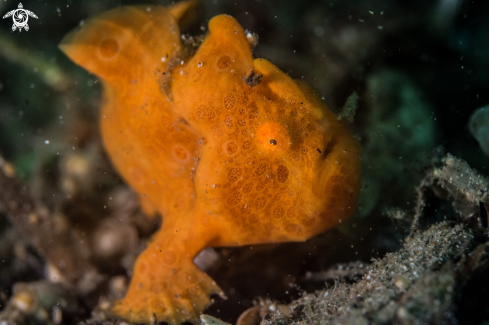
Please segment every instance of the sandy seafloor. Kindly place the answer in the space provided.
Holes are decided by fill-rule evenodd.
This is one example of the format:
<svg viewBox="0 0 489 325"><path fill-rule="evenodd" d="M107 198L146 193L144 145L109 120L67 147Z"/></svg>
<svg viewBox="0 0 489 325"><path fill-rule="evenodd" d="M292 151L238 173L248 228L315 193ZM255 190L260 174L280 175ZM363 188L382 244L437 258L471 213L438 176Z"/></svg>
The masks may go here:
<svg viewBox="0 0 489 325"><path fill-rule="evenodd" d="M206 313L233 324L244 310L260 305L261 318L240 322L275 324L483 324L489 321L488 294L487 189L485 177L489 171L489 110L483 108L489 104L489 2L452 0L424 1L359 0L257 1L201 0L194 24L183 33L198 36L211 17L223 13L234 16L244 28L260 36L254 55L268 59L292 77L305 80L318 89L331 109L338 113L353 91L360 96L354 122L349 125L363 146L362 190L355 215L346 223L304 243L214 249L202 257L210 275L222 287L229 299L217 299ZM103 312L115 294L125 291L128 270L158 224L145 218L139 210L136 195L118 179L102 149L97 123L101 89L96 77L71 63L56 47L62 37L84 19L118 6L139 3L134 1L54 1L22 1L39 19L29 18L29 31L13 32L11 18L0 20L0 162L4 176L0 177L0 324L9 324L118 324ZM72 247L88 260L76 272L91 270L98 276L66 288L74 274L56 274L45 253L56 261L59 247L71 242L71 236L84 239L89 244ZM16 214L29 218L23 209L27 199L45 206L44 215L63 232L64 237L44 238L50 232L15 221ZM18 7L17 1L0 1L0 16ZM145 4L169 4L169 1L146 1ZM113 220L124 219L123 226Z"/></svg>

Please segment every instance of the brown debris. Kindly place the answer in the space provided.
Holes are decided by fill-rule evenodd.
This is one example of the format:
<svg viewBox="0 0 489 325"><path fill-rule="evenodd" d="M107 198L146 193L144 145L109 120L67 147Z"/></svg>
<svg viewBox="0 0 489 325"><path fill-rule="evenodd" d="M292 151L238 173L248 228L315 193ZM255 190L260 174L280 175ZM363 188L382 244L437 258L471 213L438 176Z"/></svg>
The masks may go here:
<svg viewBox="0 0 489 325"><path fill-rule="evenodd" d="M425 205L425 190L430 189L439 197L443 199L451 199L453 208L466 221L477 215L479 224L484 227L487 222L487 214L486 205L489 204L489 180L470 167L464 160L457 158L448 153L441 161L443 165L432 169L428 172L417 189L418 198L413 221L411 235L418 226L418 222Z"/></svg>
<svg viewBox="0 0 489 325"><path fill-rule="evenodd" d="M5 166L9 165L0 156L0 208L6 215L10 221L18 230L47 261L58 269L70 283L74 284L81 280L89 274L96 274L95 269L89 259L81 251L77 240L68 227L58 227L58 223L54 220L52 215L47 208L36 202L31 195L29 190L20 180L15 177L13 173L5 173Z"/></svg>
<svg viewBox="0 0 489 325"><path fill-rule="evenodd" d="M346 264L339 264L330 268L326 271L320 272L307 272L304 280L311 281L318 281L322 282L330 280L334 281L349 282L357 282L365 274L370 270L368 265L364 263L360 262L353 262Z"/></svg>
<svg viewBox="0 0 489 325"><path fill-rule="evenodd" d="M418 187L418 201L412 215L412 233L406 237L402 248L395 252L387 253L382 259L373 259L371 264L361 268L366 271L362 276L352 265L336 266L328 271L306 275L306 280L327 280L334 278L334 284L327 283L329 288L311 293L303 293L301 298L288 305L286 311L278 310L262 321L260 325L353 324L457 324L459 320L478 319L467 308L483 308L483 302L473 294L489 283L486 279L489 268L489 243L487 239L487 229L482 229L471 221L476 214L470 212L480 208L486 210L483 202L479 207L479 202L487 201L487 180L461 160L448 155L440 161L444 164L427 171L426 176ZM426 194L429 190L446 200L452 200L454 213L461 216L456 222L446 221L435 223L423 230L417 226L421 218L428 217L422 209L432 203ZM362 277L354 281L348 280L347 275L356 273ZM402 218L408 213L393 212L399 214L395 219Z"/></svg>
<svg viewBox="0 0 489 325"><path fill-rule="evenodd" d="M448 323L453 314L452 307L455 297L458 271L466 268L462 262L453 265L452 260L469 252L469 247L474 241L474 235L469 228L461 224L453 226L445 221L433 226L424 232L418 232L413 238L408 238L402 249L394 253L389 253L382 259L376 260L369 266L369 270L360 281L352 284L337 282L327 289L306 294L288 306L288 312L276 312L271 315L271 319L262 321L261 325L290 324L298 325L313 324L385 324L389 323L406 324L432 324Z"/></svg>
<svg viewBox="0 0 489 325"><path fill-rule="evenodd" d="M5 309L0 312L0 323L7 324L28 324L32 323L32 319L36 319L37 323L50 324L63 324L63 315L78 315L83 309L73 294L68 287L62 284L45 281L38 281L29 283L18 282L13 287L13 294L7 304Z"/></svg>
<svg viewBox="0 0 489 325"><path fill-rule="evenodd" d="M248 86L253 87L258 85L261 81L261 79L263 75L258 73L256 73L256 75L254 70L251 70L250 74L247 76L243 77L243 79Z"/></svg>
<svg viewBox="0 0 489 325"><path fill-rule="evenodd" d="M441 168L434 169L429 176L443 189L444 189L453 200L453 208L463 217L469 217L475 214L479 208L479 202L489 203L489 180L470 167L466 162L451 155L448 154L442 161L445 165Z"/></svg>

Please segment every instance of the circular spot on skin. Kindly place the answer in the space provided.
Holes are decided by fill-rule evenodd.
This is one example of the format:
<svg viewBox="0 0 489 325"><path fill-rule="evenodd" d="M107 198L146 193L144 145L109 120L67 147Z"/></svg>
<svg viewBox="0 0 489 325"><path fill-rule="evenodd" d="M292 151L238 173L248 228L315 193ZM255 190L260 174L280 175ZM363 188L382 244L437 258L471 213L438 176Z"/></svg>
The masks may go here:
<svg viewBox="0 0 489 325"><path fill-rule="evenodd" d="M226 69L230 65L232 61L230 57L226 55L222 55L218 60L216 64L219 69Z"/></svg>
<svg viewBox="0 0 489 325"><path fill-rule="evenodd" d="M258 116L258 111L254 110L252 111L250 111L248 116L249 118L249 119L253 120L257 118Z"/></svg>
<svg viewBox="0 0 489 325"><path fill-rule="evenodd" d="M211 129L211 131L214 136L221 137L223 136L223 132L221 127L217 126L213 126Z"/></svg>
<svg viewBox="0 0 489 325"><path fill-rule="evenodd" d="M286 218L289 219L295 220L296 219L298 214L297 212L297 208L296 206L292 206L288 208L287 207L286 214Z"/></svg>
<svg viewBox="0 0 489 325"><path fill-rule="evenodd" d="M165 251L163 254L163 259L166 264L173 264L176 260L176 254L172 251Z"/></svg>
<svg viewBox="0 0 489 325"><path fill-rule="evenodd" d="M297 224L293 223L289 223L285 225L285 231L290 234L296 234L300 233L301 229L301 227Z"/></svg>
<svg viewBox="0 0 489 325"><path fill-rule="evenodd" d="M286 182L288 178L289 174L289 171L287 167L283 165L280 165L277 169L277 180L282 183Z"/></svg>
<svg viewBox="0 0 489 325"><path fill-rule="evenodd" d="M267 200L268 199L264 196L259 196L255 201L255 206L257 210L261 210L262 209L266 206Z"/></svg>
<svg viewBox="0 0 489 325"><path fill-rule="evenodd" d="M100 53L104 58L108 59L114 57L119 51L119 46L116 40L112 38L108 38L103 41L100 45Z"/></svg>
<svg viewBox="0 0 489 325"><path fill-rule="evenodd" d="M270 144L275 145L277 145L277 141L274 139L270 139Z"/></svg>
<svg viewBox="0 0 489 325"><path fill-rule="evenodd" d="M253 183L251 182L249 182L245 184L242 188L242 192L244 193L248 193L252 190L253 186Z"/></svg>
<svg viewBox="0 0 489 325"><path fill-rule="evenodd" d="M256 187L255 189L257 192L262 191L266 186L267 188L267 183L262 181L263 182L259 182Z"/></svg>
<svg viewBox="0 0 489 325"><path fill-rule="evenodd" d="M258 216L254 214L250 214L252 215L249 215L247 219L250 224L255 224L259 222L260 220Z"/></svg>
<svg viewBox="0 0 489 325"><path fill-rule="evenodd" d="M268 180L270 179L265 179L267 180L264 180L260 182L256 185L255 191L259 192L264 190L270 183Z"/></svg>
<svg viewBox="0 0 489 325"><path fill-rule="evenodd" d="M293 152L292 155L292 159L298 162L299 160L300 162L300 156L298 152Z"/></svg>
<svg viewBox="0 0 489 325"><path fill-rule="evenodd" d="M277 205L273 210L272 214L274 219L282 219L285 214L285 210L281 205Z"/></svg>
<svg viewBox="0 0 489 325"><path fill-rule="evenodd" d="M167 130L170 131L174 131L173 123L171 118L167 116L162 116L160 120L160 124L162 128Z"/></svg>
<svg viewBox="0 0 489 325"><path fill-rule="evenodd" d="M205 114L203 109L202 106L200 106L195 109L195 113L194 115L196 119L200 120L204 120L205 118Z"/></svg>
<svg viewBox="0 0 489 325"><path fill-rule="evenodd" d="M242 172L241 168L232 168L229 170L228 177L231 182L235 182L241 177L242 173Z"/></svg>
<svg viewBox="0 0 489 325"><path fill-rule="evenodd" d="M228 203L232 205L236 205L240 202L242 198L242 194L237 191L236 191L232 193L228 199Z"/></svg>
<svg viewBox="0 0 489 325"><path fill-rule="evenodd" d="M237 153L238 149L238 148L237 144L233 141L229 141L224 144L224 148L225 152L229 155L235 155Z"/></svg>
<svg viewBox="0 0 489 325"><path fill-rule="evenodd" d="M194 114L197 119L202 120L211 120L217 117L213 109L207 106L201 105L197 107Z"/></svg>
<svg viewBox="0 0 489 325"><path fill-rule="evenodd" d="M242 147L245 151L246 150L250 149L252 145L252 141L247 140L243 142Z"/></svg>
<svg viewBox="0 0 489 325"><path fill-rule="evenodd" d="M340 183L341 181L341 177L338 175L333 175L329 178L329 182L333 184L334 183Z"/></svg>
<svg viewBox="0 0 489 325"><path fill-rule="evenodd" d="M173 157L178 161L184 163L190 161L190 153L186 148L181 145L177 144L178 145L174 145L172 151Z"/></svg>
<svg viewBox="0 0 489 325"><path fill-rule="evenodd" d="M257 157L253 155L252 156L248 156L246 159L246 165L251 166L255 164L257 160Z"/></svg>
<svg viewBox="0 0 489 325"><path fill-rule="evenodd" d="M258 177L265 173L266 170L267 172L268 167L269 167L267 162L261 162L256 168L254 171L254 176Z"/></svg>
<svg viewBox="0 0 489 325"><path fill-rule="evenodd" d="M225 125L229 128L233 128L233 118L230 116L226 116L224 119L224 125Z"/></svg>
<svg viewBox="0 0 489 325"><path fill-rule="evenodd" d="M226 95L225 97L224 95L223 101L224 107L229 110L233 108L234 108L236 101L235 97L232 95Z"/></svg>

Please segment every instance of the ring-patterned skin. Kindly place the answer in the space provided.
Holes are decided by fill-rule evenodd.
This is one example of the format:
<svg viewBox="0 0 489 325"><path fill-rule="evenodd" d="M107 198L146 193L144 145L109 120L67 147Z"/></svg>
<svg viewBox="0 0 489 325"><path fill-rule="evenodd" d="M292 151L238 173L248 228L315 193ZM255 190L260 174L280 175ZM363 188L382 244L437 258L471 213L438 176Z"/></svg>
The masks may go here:
<svg viewBox="0 0 489 325"><path fill-rule="evenodd" d="M186 321L198 323L200 314L210 302L209 296L214 293L223 294L216 283L192 263L194 256L205 247L228 246L306 240L346 220L353 212L360 186L360 146L350 131L326 106L315 89L303 82L292 79L266 59L254 59L244 31L234 18L224 15L214 17L209 23L209 31L196 53L190 58L183 59L178 20L192 3L183 2L169 8L154 6L120 7L87 21L82 28L67 35L59 47L75 62L101 78L104 88L104 98L101 113L101 130L105 147L116 169L141 197L144 211L156 211L164 217L162 227L136 261L132 280L127 295L114 306L114 313L132 322L153 323L155 319L177 325Z"/></svg>

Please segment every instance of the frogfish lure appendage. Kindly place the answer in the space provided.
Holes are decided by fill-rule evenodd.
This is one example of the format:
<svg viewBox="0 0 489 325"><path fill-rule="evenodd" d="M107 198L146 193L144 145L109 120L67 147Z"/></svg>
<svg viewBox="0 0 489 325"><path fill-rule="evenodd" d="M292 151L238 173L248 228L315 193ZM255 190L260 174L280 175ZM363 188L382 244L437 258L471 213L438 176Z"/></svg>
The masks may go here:
<svg viewBox="0 0 489 325"><path fill-rule="evenodd" d="M162 226L135 263L132 280L126 296L112 307L115 314L131 322L151 324L157 320L177 325L187 321L198 323L200 314L210 303L210 295L223 293L216 283L192 263L193 258L205 247L229 246L306 240L344 221L352 214L360 188L360 146L346 126L327 108L315 89L303 82L292 79L267 60L253 58L245 32L234 18L224 15L217 16L209 21L209 32L193 57L183 59L180 38L179 19L195 2L179 2L172 7L150 6L119 7L89 20L79 29L67 35L60 45L61 50L76 63L100 77L104 88L101 112L101 131L103 143L116 170L142 198L141 204L145 211L156 211L164 217Z"/></svg>

